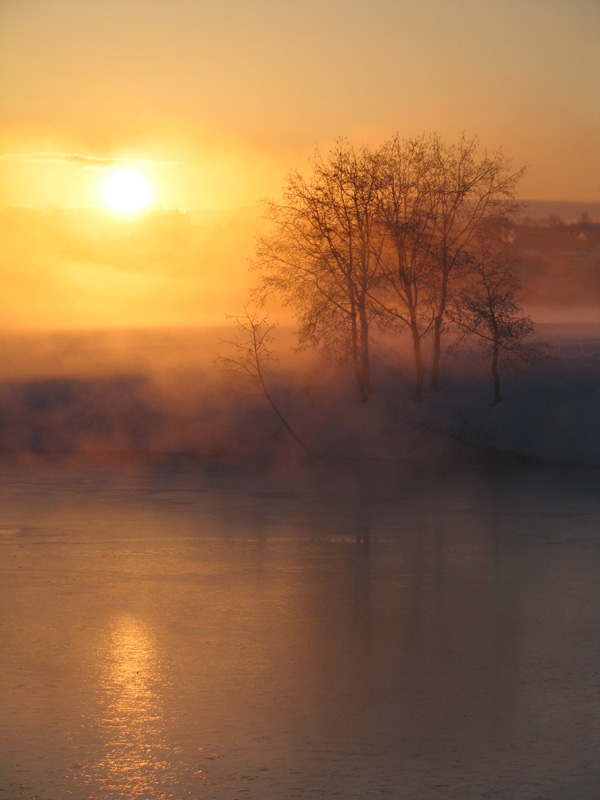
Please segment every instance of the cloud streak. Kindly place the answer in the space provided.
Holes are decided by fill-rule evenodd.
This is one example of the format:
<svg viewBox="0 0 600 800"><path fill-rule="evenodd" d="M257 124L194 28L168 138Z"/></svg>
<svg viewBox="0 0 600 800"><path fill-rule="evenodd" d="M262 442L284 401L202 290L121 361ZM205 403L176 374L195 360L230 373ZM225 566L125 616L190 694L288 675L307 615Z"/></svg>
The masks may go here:
<svg viewBox="0 0 600 800"><path fill-rule="evenodd" d="M180 162L148 159L105 157L85 155L77 153L53 152L11 153L0 155L0 160L30 163L70 163L82 166L85 169L104 169L119 166L143 166L161 168L176 166Z"/></svg>

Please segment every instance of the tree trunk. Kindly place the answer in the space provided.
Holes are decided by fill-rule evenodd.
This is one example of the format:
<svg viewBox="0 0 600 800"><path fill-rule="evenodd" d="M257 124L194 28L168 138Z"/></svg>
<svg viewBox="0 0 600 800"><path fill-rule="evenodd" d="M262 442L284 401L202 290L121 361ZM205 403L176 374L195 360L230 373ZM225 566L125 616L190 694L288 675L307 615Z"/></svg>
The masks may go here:
<svg viewBox="0 0 600 800"><path fill-rule="evenodd" d="M371 392L369 353L369 340L368 336L369 330L369 326L365 304L361 303L359 307L360 339L360 368L363 388L365 396L363 402L366 402Z"/></svg>
<svg viewBox="0 0 600 800"><path fill-rule="evenodd" d="M291 436L309 456L314 457L313 453L306 443L300 437L291 426L283 415L278 406L273 399L267 387L263 374L260 362L260 357L255 347L254 352L254 356L256 367L256 374L265 397L282 424Z"/></svg>
<svg viewBox="0 0 600 800"><path fill-rule="evenodd" d="M443 323L447 301L447 294L448 274L445 266L442 276L442 283L439 308L434 321L434 330L433 353L431 383L430 387L432 392L438 391L439 387L440 364L441 358L441 336Z"/></svg>
<svg viewBox="0 0 600 800"><path fill-rule="evenodd" d="M368 392L364 382L362 371L362 363L357 326L357 316L355 311L351 316L351 355L354 372L360 400L364 404L368 399Z"/></svg>
<svg viewBox="0 0 600 800"><path fill-rule="evenodd" d="M417 290L413 290L411 283L405 279L404 286L407 309L409 317L409 325L412 337L415 368L415 381L414 398L416 402L420 402L423 398L424 392L424 363L423 365L421 334L419 330L416 299L417 295Z"/></svg>
<svg viewBox="0 0 600 800"><path fill-rule="evenodd" d="M502 397L500 391L500 378L498 370L498 362L499 348L497 340L494 340L493 347L491 367L492 377L493 375L494 391L494 405L496 405L502 401Z"/></svg>
<svg viewBox="0 0 600 800"><path fill-rule="evenodd" d="M419 331L417 322L412 309L411 310L410 328L412 337L415 367L415 383L414 398L416 402L420 402L423 398L424 391L424 368L421 343L421 336Z"/></svg>

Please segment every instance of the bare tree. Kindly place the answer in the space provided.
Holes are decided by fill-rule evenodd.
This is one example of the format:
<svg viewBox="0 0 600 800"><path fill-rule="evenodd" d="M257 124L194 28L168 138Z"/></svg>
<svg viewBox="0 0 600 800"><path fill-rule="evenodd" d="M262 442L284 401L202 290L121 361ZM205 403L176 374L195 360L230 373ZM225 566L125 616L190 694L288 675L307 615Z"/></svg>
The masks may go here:
<svg viewBox="0 0 600 800"><path fill-rule="evenodd" d="M431 179L436 198L435 221L436 239L433 263L436 273L436 308L433 326L433 354L431 380L432 392L439 388L442 333L447 310L456 281L472 264L469 251L478 232L488 222L506 217L520 208L515 195L518 183L525 173L525 167L513 173L510 163L499 150L494 153L479 153L478 139L468 139L463 135L456 145L447 145L435 134L429 140L432 170Z"/></svg>
<svg viewBox="0 0 600 800"><path fill-rule="evenodd" d="M379 319L410 328L415 366L415 398L423 397L425 379L423 340L433 333L431 390L439 387L442 336L448 309L473 263L471 252L475 237L483 225L517 211L516 188L525 170L514 172L501 152L481 154L477 140L462 137L457 144L447 145L436 133L404 142L395 136L375 153L364 147L357 149L342 138L325 159L317 150L308 179L294 171L287 179L282 202L266 204L272 231L258 242L255 266L262 272L258 296L263 299L276 292L293 308L299 327L299 342L352 363L360 399L366 401L371 391L369 341L372 324Z"/></svg>
<svg viewBox="0 0 600 800"><path fill-rule="evenodd" d="M381 280L375 297L392 321L407 326L411 332L415 369L415 400L422 399L424 387L424 366L422 343L433 323L432 275L433 271L432 257L435 245L437 198L432 181L432 150L430 136L404 142L396 136L382 146L379 158L380 179L379 184L378 211L386 237L382 256L380 260Z"/></svg>
<svg viewBox="0 0 600 800"><path fill-rule="evenodd" d="M519 305L520 283L507 244L498 238L498 232L480 231L472 250L468 282L462 287L450 312L450 317L464 336L475 337L487 352L493 381L493 393L494 405L502 401L500 374L500 366L503 362L508 367L523 367L544 356L546 346L542 343L532 341L533 325L531 318L523 314Z"/></svg>
<svg viewBox="0 0 600 800"><path fill-rule="evenodd" d="M374 314L374 306L371 295L379 280L379 256L381 245L376 215L377 172L374 157L366 148L357 149L341 138L326 158L317 151L311 165L312 173L308 179L294 171L288 177L281 203L267 203L267 218L271 224L271 233L260 240L255 262L262 275L258 295L263 299L276 292L293 308L298 324L300 346L309 344L327 354L351 361L361 402L366 401L371 391L369 341L369 333Z"/></svg>
<svg viewBox="0 0 600 800"><path fill-rule="evenodd" d="M301 448L310 456L314 454L286 419L268 387L265 374L265 365L270 362L275 362L271 347L274 339L273 332L277 325L269 322L268 314L261 316L247 307L243 315L232 317L236 329L234 339L223 342L231 348L232 356L219 355L217 359L221 372L233 382L251 383L257 386L284 428Z"/></svg>

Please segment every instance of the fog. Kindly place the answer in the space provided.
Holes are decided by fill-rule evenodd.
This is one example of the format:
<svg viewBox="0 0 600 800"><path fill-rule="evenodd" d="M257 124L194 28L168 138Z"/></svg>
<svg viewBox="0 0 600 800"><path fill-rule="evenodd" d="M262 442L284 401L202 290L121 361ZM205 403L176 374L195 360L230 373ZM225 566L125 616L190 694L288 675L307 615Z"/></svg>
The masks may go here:
<svg viewBox="0 0 600 800"><path fill-rule="evenodd" d="M0 662L0 800L384 800L596 800L600 795L600 639L600 229L596 97L598 7L585 0L563 3L389 2L90 2L41 0L0 4ZM117 197L103 192L125 167L130 174Z"/></svg>
<svg viewBox="0 0 600 800"><path fill-rule="evenodd" d="M88 329L222 325L226 314L238 314L247 302L249 289L257 284L257 275L248 269L258 235L265 230L260 203L246 207L215 211L177 211L157 210L125 219L97 208L39 209L17 207L0 210L0 232L3 244L0 259L0 276L4 288L0 299L0 330L27 330ZM523 215L530 222L515 228L515 255L521 260L520 273L525 305L538 322L598 321L600 301L600 277L598 259L600 236L597 223L578 224L575 219L585 212L591 221L597 217L597 205L526 202ZM274 307L278 319L290 324L290 313ZM547 219L563 221L549 228Z"/></svg>
<svg viewBox="0 0 600 800"><path fill-rule="evenodd" d="M38 210L21 208L5 209L0 212L0 233L3 243L0 268L3 291L0 300L0 317L3 329L85 329L222 324L226 313L236 311L245 304L250 283L248 260L259 225L259 207L231 212L211 213L151 212L134 219L120 219L110 212L97 209Z"/></svg>
<svg viewBox="0 0 600 800"><path fill-rule="evenodd" d="M414 403L409 343L381 340L373 355L374 396L361 405L349 369L294 350L293 329L278 328L265 380L276 403L314 454L310 459L283 428L256 385L233 386L224 379L214 358L227 351L232 327L5 334L0 342L0 478L1 708L0 796L33 800L196 797L266 800L341 795L349 800L381 797L508 798L596 798L600 784L596 755L600 714L596 689L600 509L598 505L600 336L595 325L539 325L536 333L551 343L553 357L505 380L503 402L493 406L488 369L477 348L445 353L442 391Z"/></svg>
<svg viewBox="0 0 600 800"><path fill-rule="evenodd" d="M285 417L315 455L330 458L381 458L401 461L488 458L495 453L549 463L600 464L597 405L600 346L597 325L539 325L536 334L550 343L551 358L522 372L503 376L505 401L493 406L487 363L477 346L445 354L442 391L415 405L412 396L412 368L408 340L382 339L373 352L375 393L367 405L358 402L349 367L325 363L310 352L295 352L293 328L277 328L274 346L278 362L266 366L267 385ZM303 453L280 424L257 384L226 381L215 359L230 352L231 325L217 328L5 334L0 343L3 374L0 384L0 447L9 451L47 451L154 455L184 453L200 457L295 459Z"/></svg>

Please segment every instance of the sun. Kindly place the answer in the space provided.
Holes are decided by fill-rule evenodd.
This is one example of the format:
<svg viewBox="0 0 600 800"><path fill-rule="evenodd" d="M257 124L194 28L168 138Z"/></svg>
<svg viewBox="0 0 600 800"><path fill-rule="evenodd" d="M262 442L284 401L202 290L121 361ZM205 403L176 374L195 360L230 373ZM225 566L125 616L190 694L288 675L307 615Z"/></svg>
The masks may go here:
<svg viewBox="0 0 600 800"><path fill-rule="evenodd" d="M134 213L148 207L152 198L152 190L150 184L140 172L132 168L122 167L112 171L102 182L101 191L105 205L114 212L124 214Z"/></svg>

